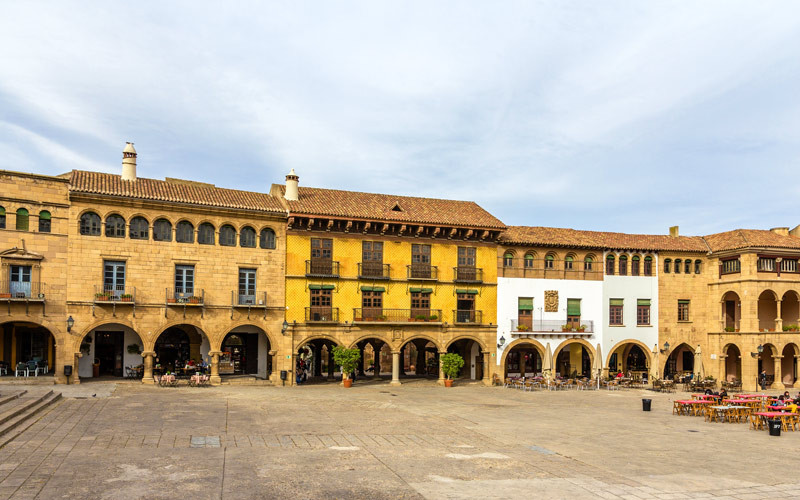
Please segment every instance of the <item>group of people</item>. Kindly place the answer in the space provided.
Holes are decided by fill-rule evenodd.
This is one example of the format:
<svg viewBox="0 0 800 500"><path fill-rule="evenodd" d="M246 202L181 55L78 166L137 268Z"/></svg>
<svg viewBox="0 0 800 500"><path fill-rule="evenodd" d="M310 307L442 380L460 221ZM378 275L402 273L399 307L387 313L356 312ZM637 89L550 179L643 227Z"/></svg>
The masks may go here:
<svg viewBox="0 0 800 500"><path fill-rule="evenodd" d="M784 394L780 395L777 400L773 404L773 406L781 406L789 408L792 413L798 413L798 405L800 405L800 393L794 398L790 397L789 391L785 391Z"/></svg>

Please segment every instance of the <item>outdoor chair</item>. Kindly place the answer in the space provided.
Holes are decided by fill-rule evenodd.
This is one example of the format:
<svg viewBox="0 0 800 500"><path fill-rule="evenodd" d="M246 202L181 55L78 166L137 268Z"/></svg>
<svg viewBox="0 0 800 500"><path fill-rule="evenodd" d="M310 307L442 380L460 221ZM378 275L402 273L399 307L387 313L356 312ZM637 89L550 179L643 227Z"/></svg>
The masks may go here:
<svg viewBox="0 0 800 500"><path fill-rule="evenodd" d="M509 377L508 377L504 379L504 387L511 387L513 384L513 380Z"/></svg>
<svg viewBox="0 0 800 500"><path fill-rule="evenodd" d="M529 379L527 379L524 383L523 390L533 391L533 381Z"/></svg>
<svg viewBox="0 0 800 500"><path fill-rule="evenodd" d="M38 366L40 370L43 374L47 374L49 371L49 367L47 361L42 359L38 361Z"/></svg>
<svg viewBox="0 0 800 500"><path fill-rule="evenodd" d="M34 374L34 376L38 377L38 374L41 369L39 367L37 362L35 361L28 361L27 363L29 375L32 371Z"/></svg>
<svg viewBox="0 0 800 500"><path fill-rule="evenodd" d="M19 362L16 367L15 373L15 377L22 375L25 377L28 377L28 365L22 362Z"/></svg>
<svg viewBox="0 0 800 500"><path fill-rule="evenodd" d="M7 363L3 362L0 362L0 376L3 375L7 375L8 373L8 367Z"/></svg>

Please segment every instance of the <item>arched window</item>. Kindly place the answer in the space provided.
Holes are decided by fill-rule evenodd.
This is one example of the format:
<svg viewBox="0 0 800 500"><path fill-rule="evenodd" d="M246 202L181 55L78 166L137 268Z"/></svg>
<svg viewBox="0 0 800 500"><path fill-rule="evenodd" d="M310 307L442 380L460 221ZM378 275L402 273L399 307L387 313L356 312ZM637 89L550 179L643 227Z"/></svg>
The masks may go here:
<svg viewBox="0 0 800 500"><path fill-rule="evenodd" d="M175 233L176 242L183 243L194 243L194 226L190 222L186 221L180 221L176 226L176 235Z"/></svg>
<svg viewBox="0 0 800 500"><path fill-rule="evenodd" d="M631 275L634 276L639 276L640 261L640 257L638 256L633 256L631 260Z"/></svg>
<svg viewBox="0 0 800 500"><path fill-rule="evenodd" d="M260 236L260 247L263 249L276 249L276 238L275 234L273 230L269 228L266 228L261 231Z"/></svg>
<svg viewBox="0 0 800 500"><path fill-rule="evenodd" d="M686 259L684 263L684 273L687 274L691 274L691 265L692 261L690 259Z"/></svg>
<svg viewBox="0 0 800 500"><path fill-rule="evenodd" d="M574 257L572 256L566 256L564 265L566 270L572 270L573 268Z"/></svg>
<svg viewBox="0 0 800 500"><path fill-rule="evenodd" d="M51 233L51 213L48 211L40 211L39 216L39 232L47 233Z"/></svg>
<svg viewBox="0 0 800 500"><path fill-rule="evenodd" d="M525 255L524 260L524 267L529 269L533 269L534 265L534 256L529 253Z"/></svg>
<svg viewBox="0 0 800 500"><path fill-rule="evenodd" d="M171 224L168 220L161 218L154 221L153 226L153 241L163 241L167 242L172 241L172 228Z"/></svg>
<svg viewBox="0 0 800 500"><path fill-rule="evenodd" d="M593 257L589 256L586 256L584 260L584 270L587 271L592 271L593 267Z"/></svg>
<svg viewBox="0 0 800 500"><path fill-rule="evenodd" d="M699 260L695 260L694 263L694 270L695 274L700 274L701 272L701 261Z"/></svg>
<svg viewBox="0 0 800 500"><path fill-rule="evenodd" d="M101 219L96 213L90 212L85 212L80 219L80 235L88 235L99 236L101 233Z"/></svg>
<svg viewBox="0 0 800 500"><path fill-rule="evenodd" d="M625 276L623 275L627 275L627 271L628 257L625 255L621 255L619 261L619 274Z"/></svg>
<svg viewBox="0 0 800 500"><path fill-rule="evenodd" d="M509 252L504 253L503 262L503 266L506 267L512 267L513 265L513 253Z"/></svg>
<svg viewBox="0 0 800 500"><path fill-rule="evenodd" d="M609 275L614 275L615 258L614 255L609 254L606 259L606 274Z"/></svg>
<svg viewBox="0 0 800 500"><path fill-rule="evenodd" d="M149 222L144 218L140 216L136 216L130 220L129 227L129 238L134 239L147 240L149 237Z"/></svg>
<svg viewBox="0 0 800 500"><path fill-rule="evenodd" d="M105 226L105 233L106 237L125 238L125 219L119 215L114 214L107 216Z"/></svg>
<svg viewBox="0 0 800 500"><path fill-rule="evenodd" d="M664 262L664 273L670 273L671 271L671 259L665 259Z"/></svg>
<svg viewBox="0 0 800 500"><path fill-rule="evenodd" d="M219 244L223 246L236 246L236 230L232 226L228 225L223 225L219 231Z"/></svg>
<svg viewBox="0 0 800 500"><path fill-rule="evenodd" d="M6 217L5 208L1 206L0 207L0 229L5 229L6 225Z"/></svg>
<svg viewBox="0 0 800 500"><path fill-rule="evenodd" d="M648 256L647 255L644 259L644 275L647 276L652 276L652 257Z"/></svg>
<svg viewBox="0 0 800 500"><path fill-rule="evenodd" d="M548 254L545 258L545 260L544 265L545 269L554 269L554 266L555 256L551 254Z"/></svg>
<svg viewBox="0 0 800 500"><path fill-rule="evenodd" d="M675 274L679 274L681 271L681 263L682 263L681 259L675 259L674 264L674 272Z"/></svg>
<svg viewBox="0 0 800 500"><path fill-rule="evenodd" d="M29 214L28 210L24 208L19 208L16 213L16 230L27 231L29 228Z"/></svg>
<svg viewBox="0 0 800 500"><path fill-rule="evenodd" d="M212 224L208 223L200 223L198 230L198 243L206 245L215 245L215 228Z"/></svg>
<svg viewBox="0 0 800 500"><path fill-rule="evenodd" d="M256 246L256 233L254 229L250 227L246 226L240 230L240 247L255 248Z"/></svg>

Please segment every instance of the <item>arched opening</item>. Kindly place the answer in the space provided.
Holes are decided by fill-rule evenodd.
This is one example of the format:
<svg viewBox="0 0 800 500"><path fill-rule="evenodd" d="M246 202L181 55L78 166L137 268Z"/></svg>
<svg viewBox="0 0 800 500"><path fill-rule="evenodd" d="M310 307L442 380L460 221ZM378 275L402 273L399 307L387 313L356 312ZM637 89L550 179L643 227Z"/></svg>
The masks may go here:
<svg viewBox="0 0 800 500"><path fill-rule="evenodd" d="M0 360L6 363L9 375L14 375L17 365L21 364L28 369L29 376L39 376L53 372L56 362L55 338L48 329L35 323L21 322L9 322L0 325L0 342Z"/></svg>
<svg viewBox="0 0 800 500"><path fill-rule="evenodd" d="M122 216L115 214L106 216L105 229L105 233L106 237L121 238L125 238L126 229L126 225L125 220Z"/></svg>
<svg viewBox="0 0 800 500"><path fill-rule="evenodd" d="M734 344L729 344L723 349L723 353L725 356L725 378L727 382L734 383L741 382L742 378L742 373L741 368L742 364L741 359L741 350Z"/></svg>
<svg viewBox="0 0 800 500"><path fill-rule="evenodd" d="M400 358L401 362L400 373L400 377L438 378L439 354L439 350L435 343L426 338L416 338L405 342L401 348L400 353Z"/></svg>
<svg viewBox="0 0 800 500"><path fill-rule="evenodd" d="M240 233L240 246L248 248L256 248L256 232L252 227L246 226L241 228Z"/></svg>
<svg viewBox="0 0 800 500"><path fill-rule="evenodd" d="M272 348L269 338L264 330L254 325L242 325L231 330L225 337L221 345L221 353L219 363L219 373L221 377L254 377L267 380L273 372L272 360L269 352Z"/></svg>
<svg viewBox="0 0 800 500"><path fill-rule="evenodd" d="M767 290L760 294L758 301L758 311L759 331L774 331L776 326L777 312L777 298L774 292Z"/></svg>
<svg viewBox="0 0 800 500"><path fill-rule="evenodd" d="M617 373L622 372L627 376L637 379L647 378L648 371L650 364L650 352L634 342L622 342L614 348L609 357L608 369L610 373Z"/></svg>
<svg viewBox="0 0 800 500"><path fill-rule="evenodd" d="M480 345L476 340L466 338L457 340L449 345L447 349L447 353L458 353L464 360L464 364L457 378L466 378L474 380L482 380L485 368Z"/></svg>
<svg viewBox="0 0 800 500"><path fill-rule="evenodd" d="M782 382L787 387L794 387L797 380L797 376L798 372L797 367L797 356L800 355L800 351L795 343L788 343L784 348L782 352L781 367Z"/></svg>
<svg viewBox="0 0 800 500"><path fill-rule="evenodd" d="M198 243L205 245L215 245L215 228L211 223L204 222L199 225L198 230Z"/></svg>
<svg viewBox="0 0 800 500"><path fill-rule="evenodd" d="M357 377L370 377L376 379L380 379L391 375L392 367L392 359L391 350L388 344L380 338L367 338L359 340L355 346L361 350L361 357L357 371Z"/></svg>
<svg viewBox="0 0 800 500"><path fill-rule="evenodd" d="M19 208L16 213L16 230L24 231L28 231L29 227L29 213L27 209L23 208Z"/></svg>
<svg viewBox="0 0 800 500"><path fill-rule="evenodd" d="M202 330L192 325L182 324L168 328L159 335L154 347L155 355L154 374L160 375L167 372L181 374L186 371L186 366L195 366L203 364L210 364L211 360L209 356L210 346L209 340Z"/></svg>
<svg viewBox="0 0 800 500"><path fill-rule="evenodd" d="M129 225L129 238L134 239L147 240L149 237L149 224L148 220L140 216L136 216L131 219Z"/></svg>
<svg viewBox="0 0 800 500"><path fill-rule="evenodd" d="M758 358L758 369L759 379L760 379L762 371L766 373L766 387L770 387L775 381L775 355L777 354L777 350L773 344L763 344L763 351Z"/></svg>
<svg viewBox="0 0 800 500"><path fill-rule="evenodd" d="M576 341L572 341L563 346L562 348L553 353L553 368L557 374L564 378L589 377L592 373L592 360L593 352L580 342Z"/></svg>
<svg viewBox="0 0 800 500"><path fill-rule="evenodd" d="M688 344L682 343L671 352L667 359L664 370L665 378L680 378L694 373L694 350Z"/></svg>
<svg viewBox="0 0 800 500"><path fill-rule="evenodd" d="M504 370L504 378L525 377L533 377L542 375L543 359L544 354L535 344L529 343L519 343L509 350L506 356Z"/></svg>
<svg viewBox="0 0 800 500"><path fill-rule="evenodd" d="M99 236L101 233L101 219L96 213L92 212L86 212L80 216L79 233L82 235L86 235Z"/></svg>
<svg viewBox="0 0 800 500"><path fill-rule="evenodd" d="M140 377L143 372L143 359L141 355L143 348L143 343L138 333L128 326L118 323L107 323L94 328L85 335L80 344L80 350L83 354L78 363L78 375L82 378L90 378L106 376L131 378Z"/></svg>
<svg viewBox="0 0 800 500"><path fill-rule="evenodd" d="M274 231L270 228L264 228L260 233L259 241L261 249L276 249L276 236Z"/></svg>
<svg viewBox="0 0 800 500"><path fill-rule="evenodd" d="M798 323L800 319L800 301L797 292L789 290L783 295L781 303L781 315L783 331L798 331Z"/></svg>
<svg viewBox="0 0 800 500"><path fill-rule="evenodd" d="M740 326L741 308L741 302L739 296L734 292L730 291L725 294L722 299L722 309L723 327L725 331L732 332L739 331Z"/></svg>
<svg viewBox="0 0 800 500"><path fill-rule="evenodd" d="M176 242L181 243L194 243L194 227L192 223L186 220L177 222L175 233L175 238Z"/></svg>
<svg viewBox="0 0 800 500"><path fill-rule="evenodd" d="M606 258L606 274L609 275L614 275L615 258L613 254L608 254Z"/></svg>
<svg viewBox="0 0 800 500"><path fill-rule="evenodd" d="M341 380L341 372L338 372L333 357L333 348L338 345L335 341L325 338L317 338L304 341L300 344L295 354L295 382L300 384L305 383L317 383L329 381Z"/></svg>

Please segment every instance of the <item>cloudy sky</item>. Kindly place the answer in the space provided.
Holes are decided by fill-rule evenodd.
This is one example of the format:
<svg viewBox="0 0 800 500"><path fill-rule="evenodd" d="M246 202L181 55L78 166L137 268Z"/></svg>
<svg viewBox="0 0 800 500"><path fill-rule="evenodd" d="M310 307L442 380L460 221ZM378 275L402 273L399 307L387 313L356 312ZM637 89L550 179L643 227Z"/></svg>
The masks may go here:
<svg viewBox="0 0 800 500"><path fill-rule="evenodd" d="M740 227L763 228L800 225L800 4L793 1L502 1L369 1L359 2L105 2L3 2L0 13L0 168L50 174L79 169L119 172L124 141L136 142L140 177L180 177L248 190L266 190L292 167L299 173L300 185L475 200L506 223L665 234L669 225L681 225L681 234L703 234Z"/></svg>

